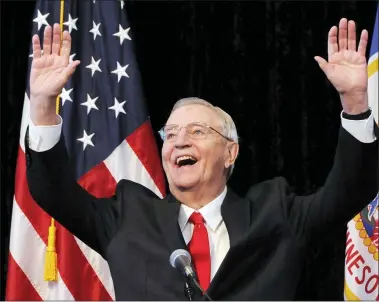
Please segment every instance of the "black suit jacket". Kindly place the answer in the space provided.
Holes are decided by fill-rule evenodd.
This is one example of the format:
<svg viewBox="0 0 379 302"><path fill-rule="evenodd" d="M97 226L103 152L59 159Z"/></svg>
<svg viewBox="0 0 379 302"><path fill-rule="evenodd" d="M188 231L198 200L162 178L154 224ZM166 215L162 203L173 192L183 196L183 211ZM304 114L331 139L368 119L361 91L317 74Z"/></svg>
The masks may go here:
<svg viewBox="0 0 379 302"><path fill-rule="evenodd" d="M230 249L207 292L213 300L293 300L307 253L307 245L311 239L321 237L338 225L345 225L373 199L378 191L378 142L362 144L341 127L334 164L324 186L315 194L308 196L297 196L291 192L285 179L280 177L254 185L242 199L229 188L221 210L230 238ZM90 195L77 184L69 168L69 161L62 136L60 142L50 150L43 152L32 152L26 142L27 178L32 197L42 208L81 240L98 252L109 262L117 300L186 300L184 293L184 276L169 265L169 256L174 249L186 248L178 223L179 202L170 194L162 200L142 185L125 180L119 181L114 197L106 199L97 199Z"/></svg>

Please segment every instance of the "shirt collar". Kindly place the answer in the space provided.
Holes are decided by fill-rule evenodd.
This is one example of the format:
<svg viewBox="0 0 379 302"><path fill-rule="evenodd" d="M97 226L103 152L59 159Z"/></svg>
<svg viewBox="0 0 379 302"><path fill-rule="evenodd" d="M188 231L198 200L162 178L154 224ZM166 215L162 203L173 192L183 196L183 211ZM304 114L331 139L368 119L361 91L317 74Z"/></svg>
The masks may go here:
<svg viewBox="0 0 379 302"><path fill-rule="evenodd" d="M227 188L225 185L225 188L221 194L215 199L197 211L201 213L204 219L210 228L211 228L214 232L222 220L221 211L221 206L223 202L227 192ZM182 204L180 208L178 220L181 231L183 230L187 223L189 218L195 210L191 208L186 205Z"/></svg>

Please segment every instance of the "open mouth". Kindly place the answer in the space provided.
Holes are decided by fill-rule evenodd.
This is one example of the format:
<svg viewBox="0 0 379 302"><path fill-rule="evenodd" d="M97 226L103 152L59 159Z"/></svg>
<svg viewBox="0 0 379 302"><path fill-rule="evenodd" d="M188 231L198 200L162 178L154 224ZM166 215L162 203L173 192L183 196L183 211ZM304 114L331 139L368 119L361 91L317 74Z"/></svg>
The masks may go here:
<svg viewBox="0 0 379 302"><path fill-rule="evenodd" d="M187 166L191 166L197 163L197 159L191 156L181 156L176 159L176 165L179 167Z"/></svg>

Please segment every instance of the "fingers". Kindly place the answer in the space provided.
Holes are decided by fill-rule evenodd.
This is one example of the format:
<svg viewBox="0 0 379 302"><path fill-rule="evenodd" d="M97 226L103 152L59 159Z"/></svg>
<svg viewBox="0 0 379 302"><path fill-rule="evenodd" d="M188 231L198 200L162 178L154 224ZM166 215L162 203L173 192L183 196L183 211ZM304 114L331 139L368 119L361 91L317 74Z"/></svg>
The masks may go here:
<svg viewBox="0 0 379 302"><path fill-rule="evenodd" d="M50 55L51 51L51 44L52 36L51 38L52 33L52 29L51 26L46 26L44 32L43 45L43 49L44 55Z"/></svg>
<svg viewBox="0 0 379 302"><path fill-rule="evenodd" d="M44 30L43 39L43 54L48 55L52 54L65 56L68 63L71 50L71 36L68 31L64 31L61 37L61 30L59 24L54 24L54 27L46 26ZM42 53L40 40L37 34L32 37L33 55L34 58L37 58L41 57Z"/></svg>
<svg viewBox="0 0 379 302"><path fill-rule="evenodd" d="M61 55L67 57L68 60L70 55L71 49L71 37L68 31L64 31L63 33L62 46L61 51Z"/></svg>
<svg viewBox="0 0 379 302"><path fill-rule="evenodd" d="M33 34L32 41L33 57L34 58L40 58L41 54L41 48L39 36L36 33L34 36Z"/></svg>
<svg viewBox="0 0 379 302"><path fill-rule="evenodd" d="M368 43L368 32L367 30L363 30L361 34L360 41L358 47L358 53L363 56L367 55L366 54L366 50Z"/></svg>
<svg viewBox="0 0 379 302"><path fill-rule="evenodd" d="M349 50L356 51L356 29L355 22L351 20L348 23L348 38L347 47Z"/></svg>
<svg viewBox="0 0 379 302"><path fill-rule="evenodd" d="M50 26L46 26L44 31L44 35L43 50L45 55L47 55L54 54L59 55L61 44L61 32L59 24L54 24L53 28Z"/></svg>
<svg viewBox="0 0 379 302"><path fill-rule="evenodd" d="M53 31L53 35L52 50L52 54L54 54L59 55L61 46L61 30L59 24L54 24Z"/></svg>
<svg viewBox="0 0 379 302"><path fill-rule="evenodd" d="M346 18L342 18L339 23L338 30L336 26L334 26L331 28L328 34L328 53L329 59L334 54L340 51L349 50L355 52L357 48L356 23L352 20L348 21ZM359 41L358 50L359 54L365 55L366 50L368 42L368 32L364 29L361 34L360 43Z"/></svg>
<svg viewBox="0 0 379 302"><path fill-rule="evenodd" d="M337 28L338 27L334 26L330 29L328 36L328 57L330 58L334 53L338 52L338 48L337 33Z"/></svg>
<svg viewBox="0 0 379 302"><path fill-rule="evenodd" d="M348 28L347 23L347 19L345 18L343 18L340 20L338 33L339 49L340 51L343 50L347 49L347 44L348 46L347 40L348 34L347 32Z"/></svg>

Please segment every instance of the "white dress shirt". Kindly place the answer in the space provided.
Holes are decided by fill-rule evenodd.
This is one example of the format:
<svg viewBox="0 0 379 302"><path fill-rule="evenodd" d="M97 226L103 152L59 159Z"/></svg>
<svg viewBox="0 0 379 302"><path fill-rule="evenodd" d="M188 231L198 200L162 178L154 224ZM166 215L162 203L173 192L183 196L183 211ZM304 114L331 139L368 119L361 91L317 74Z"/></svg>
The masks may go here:
<svg viewBox="0 0 379 302"><path fill-rule="evenodd" d="M226 186L224 191L214 200L199 210L206 222L206 227L208 231L211 259L211 280L219 268L228 251L230 246L228 233L224 222L221 215L221 207L227 192ZM29 147L33 150L39 152L48 150L54 146L59 140L61 134L62 124L62 118L60 124L52 126L36 126L29 120ZM341 122L343 127L358 140L364 143L370 143L376 140L373 130L373 115L364 120L348 120L342 117L341 112ZM187 245L192 236L193 226L188 220L191 215L195 210L183 204L179 210L178 222Z"/></svg>
<svg viewBox="0 0 379 302"><path fill-rule="evenodd" d="M197 211L202 215L205 221L205 225L208 232L208 236L210 248L211 264L211 280L212 280L230 247L229 236L224 222L221 215L221 207L227 192L227 188L226 186L222 193L215 199ZM181 205L178 218L178 222L186 244L188 244L192 237L193 229L193 224L188 221L190 217L195 210L185 205Z"/></svg>

